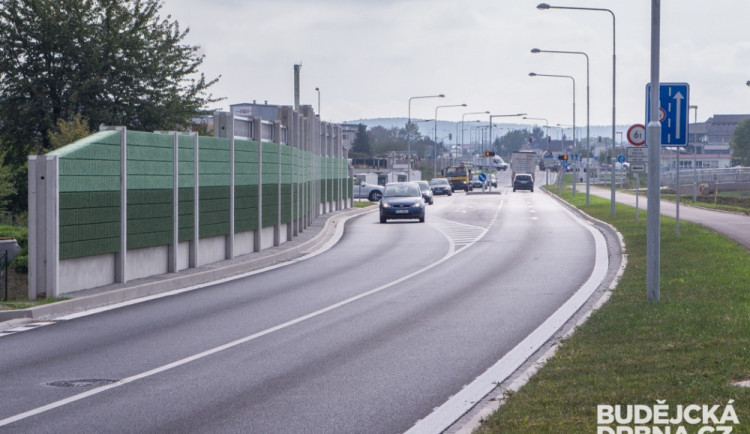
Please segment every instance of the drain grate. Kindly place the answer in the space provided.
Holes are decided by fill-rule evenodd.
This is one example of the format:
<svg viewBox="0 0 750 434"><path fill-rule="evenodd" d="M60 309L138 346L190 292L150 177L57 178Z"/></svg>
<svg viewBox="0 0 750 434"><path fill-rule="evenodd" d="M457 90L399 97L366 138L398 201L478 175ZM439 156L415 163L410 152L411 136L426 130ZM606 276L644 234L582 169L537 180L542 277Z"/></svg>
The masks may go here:
<svg viewBox="0 0 750 434"><path fill-rule="evenodd" d="M67 380L45 383L46 386L58 387L75 388L98 387L103 386L117 382L117 380L101 379L80 379L78 380Z"/></svg>

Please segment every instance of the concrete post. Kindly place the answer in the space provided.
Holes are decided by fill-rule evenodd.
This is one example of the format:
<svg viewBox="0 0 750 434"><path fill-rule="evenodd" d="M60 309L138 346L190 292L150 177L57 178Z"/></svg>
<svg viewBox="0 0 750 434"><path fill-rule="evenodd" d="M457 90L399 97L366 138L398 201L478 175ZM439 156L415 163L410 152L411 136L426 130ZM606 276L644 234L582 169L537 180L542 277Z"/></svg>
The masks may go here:
<svg viewBox="0 0 750 434"><path fill-rule="evenodd" d="M194 172L193 195L193 239L190 244L189 266L192 268L197 268L200 264L200 251L199 247L200 243L200 228L199 224L200 218L200 208L199 203L200 193L199 170L200 172L199 157L199 137L197 133L193 133L193 144L194 164L193 168Z"/></svg>
<svg viewBox="0 0 750 434"><path fill-rule="evenodd" d="M34 300L40 296L55 297L59 296L58 277L59 253L59 160L57 156L50 155L29 157L29 264L29 283L28 298Z"/></svg>
<svg viewBox="0 0 750 434"><path fill-rule="evenodd" d="M173 189L172 202L172 243L169 248L168 269L169 272L178 272L179 224L179 132L172 132L173 142L173 181L172 185Z"/></svg>
<svg viewBox="0 0 750 434"><path fill-rule="evenodd" d="M230 113L227 128L229 136L230 145L229 162L230 167L229 200L229 232L227 236L225 246L226 246L225 259L233 259L235 256L234 252L235 224L235 155L234 115Z"/></svg>
<svg viewBox="0 0 750 434"><path fill-rule="evenodd" d="M115 256L115 283L127 283L127 191L127 128L123 126L110 128L120 132L120 227L120 246L119 251Z"/></svg>
<svg viewBox="0 0 750 434"><path fill-rule="evenodd" d="M274 230L274 246L279 246L281 243L281 223L282 201L282 166L281 162L282 158L282 146L280 138L281 124L277 120L273 124L273 138L277 145L277 202L277 218Z"/></svg>
<svg viewBox="0 0 750 434"><path fill-rule="evenodd" d="M257 166L258 164L258 189L257 212L258 225L256 230L254 232L254 252L261 252L262 232L262 224L263 214L262 210L263 206L263 157L262 134L262 120L259 116L258 118L253 119L253 139L257 141L258 157Z"/></svg>

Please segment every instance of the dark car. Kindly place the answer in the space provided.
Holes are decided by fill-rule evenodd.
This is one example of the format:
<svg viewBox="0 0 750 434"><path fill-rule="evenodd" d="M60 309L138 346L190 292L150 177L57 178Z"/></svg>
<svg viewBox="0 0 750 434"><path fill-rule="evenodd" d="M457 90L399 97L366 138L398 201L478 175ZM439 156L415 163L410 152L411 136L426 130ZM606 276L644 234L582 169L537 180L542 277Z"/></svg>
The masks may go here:
<svg viewBox="0 0 750 434"><path fill-rule="evenodd" d="M417 219L421 222L425 222L425 202L418 184L414 182L402 182L398 183L390 183L386 185L379 207L380 215L380 223L385 223L390 219Z"/></svg>
<svg viewBox="0 0 750 434"><path fill-rule="evenodd" d="M531 174L526 174L520 173L522 174L516 174L513 180L513 191L520 190L530 190L532 193L534 190L534 180Z"/></svg>
<svg viewBox="0 0 750 434"><path fill-rule="evenodd" d="M474 175L469 182L469 189L481 189L485 186L485 182L480 181L479 179L479 175Z"/></svg>
<svg viewBox="0 0 750 434"><path fill-rule="evenodd" d="M431 205L434 203L433 196L433 192L428 182L420 180L421 181L415 181L419 186L423 197L426 203Z"/></svg>
<svg viewBox="0 0 750 434"><path fill-rule="evenodd" d="M429 182L433 195L445 195L452 196L452 190L449 181L445 178L434 178Z"/></svg>

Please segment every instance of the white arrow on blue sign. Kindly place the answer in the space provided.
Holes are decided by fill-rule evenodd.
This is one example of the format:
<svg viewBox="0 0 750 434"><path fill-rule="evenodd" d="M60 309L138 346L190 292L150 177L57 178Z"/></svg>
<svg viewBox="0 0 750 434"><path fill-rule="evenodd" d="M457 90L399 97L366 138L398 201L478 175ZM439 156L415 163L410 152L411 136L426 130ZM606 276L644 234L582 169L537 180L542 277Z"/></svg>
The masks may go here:
<svg viewBox="0 0 750 434"><path fill-rule="evenodd" d="M689 83L660 83L660 89L659 94L660 102L659 106L664 111L665 117L661 122L662 126L661 146L687 146L688 142L689 88ZM651 118L650 107L650 90L651 86L649 82L646 87L646 125Z"/></svg>

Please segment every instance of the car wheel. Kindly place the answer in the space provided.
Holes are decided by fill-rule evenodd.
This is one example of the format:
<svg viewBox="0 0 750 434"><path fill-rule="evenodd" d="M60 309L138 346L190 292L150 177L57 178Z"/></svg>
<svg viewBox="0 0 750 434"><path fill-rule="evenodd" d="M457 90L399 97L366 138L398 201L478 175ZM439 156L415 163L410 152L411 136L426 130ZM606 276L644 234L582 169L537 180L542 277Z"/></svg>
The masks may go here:
<svg viewBox="0 0 750 434"><path fill-rule="evenodd" d="M448 196L452 196L452 192L448 192L447 195Z"/></svg>
<svg viewBox="0 0 750 434"><path fill-rule="evenodd" d="M374 190L369 193L368 198L371 202L375 202L380 200L382 196L382 192L381 192L377 190Z"/></svg>
<svg viewBox="0 0 750 434"><path fill-rule="evenodd" d="M513 188L513 192L516 192L516 190L517 189Z"/></svg>
<svg viewBox="0 0 750 434"><path fill-rule="evenodd" d="M387 221L387 220L384 216L380 216L380 223L386 223Z"/></svg>
<svg viewBox="0 0 750 434"><path fill-rule="evenodd" d="M426 222L425 221L425 216L423 216L419 218L419 222L422 223Z"/></svg>
<svg viewBox="0 0 750 434"><path fill-rule="evenodd" d="M532 187L530 191L531 191L533 194L534 190Z"/></svg>

